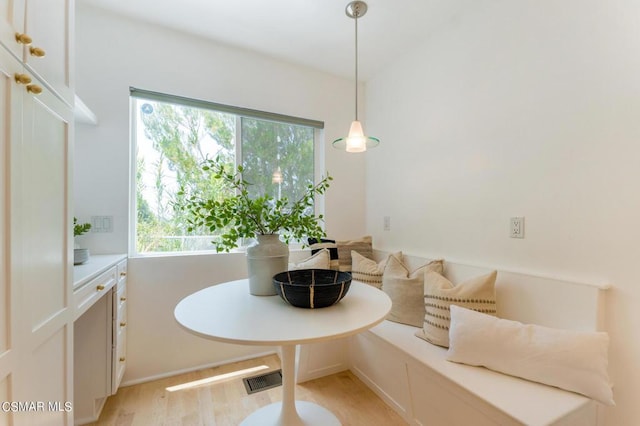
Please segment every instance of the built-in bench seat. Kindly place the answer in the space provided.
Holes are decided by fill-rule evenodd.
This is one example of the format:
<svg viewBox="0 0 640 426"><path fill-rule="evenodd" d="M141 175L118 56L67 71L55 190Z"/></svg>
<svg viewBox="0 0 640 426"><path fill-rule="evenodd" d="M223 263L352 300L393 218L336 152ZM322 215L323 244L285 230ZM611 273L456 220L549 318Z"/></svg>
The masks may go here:
<svg viewBox="0 0 640 426"><path fill-rule="evenodd" d="M446 360L446 349L425 342L414 335L418 328L388 321L385 321L369 331L352 338L350 345L350 355L353 372L406 419L411 424L434 425L498 425L597 425L596 402L578 394L499 373L483 368L454 363Z"/></svg>
<svg viewBox="0 0 640 426"><path fill-rule="evenodd" d="M368 331L346 339L302 346L299 355L298 381L302 382L348 368L412 425L451 426L517 425L596 426L603 424L600 404L582 395L478 367L454 363L446 360L447 349L430 344L414 335L418 328L385 320ZM604 298L608 285L594 285L499 270L496 284L497 316L526 323L573 330L603 330L604 310ZM445 275L455 284L485 273L491 269L450 262L445 260ZM412 267L424 264L425 258L405 256L405 261ZM379 259L387 254L375 252Z"/></svg>

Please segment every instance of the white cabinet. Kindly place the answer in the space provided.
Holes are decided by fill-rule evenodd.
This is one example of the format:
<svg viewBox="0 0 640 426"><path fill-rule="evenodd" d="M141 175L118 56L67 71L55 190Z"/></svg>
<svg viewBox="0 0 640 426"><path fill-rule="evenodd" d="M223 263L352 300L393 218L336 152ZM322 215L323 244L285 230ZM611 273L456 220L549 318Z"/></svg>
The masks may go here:
<svg viewBox="0 0 640 426"><path fill-rule="evenodd" d="M22 60L24 52L24 41L29 41L24 39L25 10L26 0L0 0L0 43L17 58Z"/></svg>
<svg viewBox="0 0 640 426"><path fill-rule="evenodd" d="M0 273L0 401L40 401L35 410L0 410L0 424L70 426L73 422L73 307L71 277L72 273L71 184L71 158L73 126L72 68L70 43L73 29L73 0L0 0L0 199L0 242L1 248ZM45 57L36 49L28 49L27 38L15 36L31 31L35 46L45 49Z"/></svg>
<svg viewBox="0 0 640 426"><path fill-rule="evenodd" d="M5 256L0 256L0 401L8 401L11 390L11 372L16 364L15 355L11 348L10 336L14 335L17 325L16 312L12 312L11 307L12 296L10 279L9 258ZM10 247L8 222L9 218L8 209L11 204L6 201L10 193L9 180L5 170L9 170L10 158L9 145L11 138L10 132L2 131L0 135L0 170L4 171L0 175L0 252L9 253ZM6 59L10 54L0 47L0 129L10 129L11 114L14 109L11 105L15 97L11 92L17 90L12 83L7 84L15 71L17 64ZM0 410L0 425L10 424L9 418L10 414Z"/></svg>
<svg viewBox="0 0 640 426"><path fill-rule="evenodd" d="M126 362L126 301L127 261L124 255L93 255L87 264L76 266L74 282L75 319L74 328L74 423L78 425L96 421L99 416L108 396L116 393L124 374Z"/></svg>
<svg viewBox="0 0 640 426"><path fill-rule="evenodd" d="M98 299L86 298L80 298L85 301L91 301L91 306L83 306L84 312L74 323L74 396L73 400L75 424L82 424L97 420L107 398L111 393L111 380L112 374L111 365L112 343L112 297L115 281L111 281L111 286L100 291ZM114 267L75 292L81 292L86 286L93 294L95 288L103 285L107 277L115 276L116 268Z"/></svg>
<svg viewBox="0 0 640 426"><path fill-rule="evenodd" d="M72 423L72 414L65 404L71 401L73 322L71 303L71 252L72 244L69 191L71 179L69 168L70 139L73 118L71 108L57 97L17 58L0 45L0 120L2 124L0 135L1 184L0 195L3 199L1 224L3 263L0 282L0 362L0 395L4 395L2 401L46 401L41 410L34 412L0 412L0 423L19 425L63 425ZM3 10L2 20L7 20Z"/></svg>
<svg viewBox="0 0 640 426"><path fill-rule="evenodd" d="M73 38L74 0L0 0L0 42L17 58L24 63L29 71L40 78L46 87L55 93L69 105L73 106L74 96L73 73Z"/></svg>
<svg viewBox="0 0 640 426"><path fill-rule="evenodd" d="M118 277L118 281L114 295L114 312L113 333L114 337L113 342L112 371L113 373L111 394L115 394L120 384L125 371L126 363L127 319L127 262L123 261L117 265Z"/></svg>

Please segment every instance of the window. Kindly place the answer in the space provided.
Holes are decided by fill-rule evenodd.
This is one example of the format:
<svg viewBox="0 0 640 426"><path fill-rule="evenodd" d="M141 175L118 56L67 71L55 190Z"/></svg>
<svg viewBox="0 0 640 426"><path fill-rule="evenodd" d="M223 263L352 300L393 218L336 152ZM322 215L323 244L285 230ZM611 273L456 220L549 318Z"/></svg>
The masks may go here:
<svg viewBox="0 0 640 426"><path fill-rule="evenodd" d="M132 144L135 161L132 161L135 200L132 215L132 251L139 253L214 250L212 242L219 236L203 232L188 233L182 212L177 211L172 207L178 200L180 188L189 186L209 192L213 196L225 197L225 190L199 167L205 159L219 157L231 164L244 166L243 178L250 182L255 196L268 194L275 198L286 197L290 200L298 199L307 186L315 182L315 143L323 126L320 122L173 96L131 88L132 132Z"/></svg>

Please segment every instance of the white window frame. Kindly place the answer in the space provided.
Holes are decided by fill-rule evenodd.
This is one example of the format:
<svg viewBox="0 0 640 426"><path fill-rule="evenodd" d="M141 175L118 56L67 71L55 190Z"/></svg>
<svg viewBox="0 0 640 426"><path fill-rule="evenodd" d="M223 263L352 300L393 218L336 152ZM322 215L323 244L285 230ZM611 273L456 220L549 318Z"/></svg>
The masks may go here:
<svg viewBox="0 0 640 426"><path fill-rule="evenodd" d="M137 99L144 99L161 102L174 103L201 108L205 108L236 115L236 165L242 160L242 144L237 142L242 140L242 130L241 121L242 117L253 118L302 125L314 128L314 182L318 182L326 175L324 166L325 162L324 149L324 122L238 107L155 92L130 87L130 146L129 169L130 173L129 198L129 233L128 244L130 257L149 257L185 255L212 254L218 253L214 250L183 251L165 252L151 252L139 253L136 246L137 226L136 162L137 154L137 110L133 106ZM318 195L315 200L314 210L316 215L325 213L325 202L324 195ZM295 243L289 243L292 249L299 248ZM243 251L244 247L239 247L236 251ZM320 225L324 227L324 222Z"/></svg>

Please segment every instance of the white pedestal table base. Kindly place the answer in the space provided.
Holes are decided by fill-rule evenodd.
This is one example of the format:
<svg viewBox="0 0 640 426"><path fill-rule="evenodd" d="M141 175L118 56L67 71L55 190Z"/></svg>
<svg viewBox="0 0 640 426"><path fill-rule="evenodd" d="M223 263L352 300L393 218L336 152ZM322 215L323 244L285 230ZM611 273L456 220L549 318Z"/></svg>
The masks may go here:
<svg viewBox="0 0 640 426"><path fill-rule="evenodd" d="M341 424L337 417L328 410L316 404L305 401L295 401L295 361L296 345L283 345L281 348L281 364L283 383L282 395L283 397L282 402L276 402L257 410L245 419L241 424L244 426L265 426L270 425L293 426L313 425L322 426L340 426Z"/></svg>
<svg viewBox="0 0 640 426"><path fill-rule="evenodd" d="M282 403L278 402L266 406L259 409L243 420L241 426L265 426L270 425L293 426L311 425L320 426L340 426L341 424L339 420L335 415L325 408L313 403L305 401L295 401L295 407L299 418L284 422L282 418Z"/></svg>

